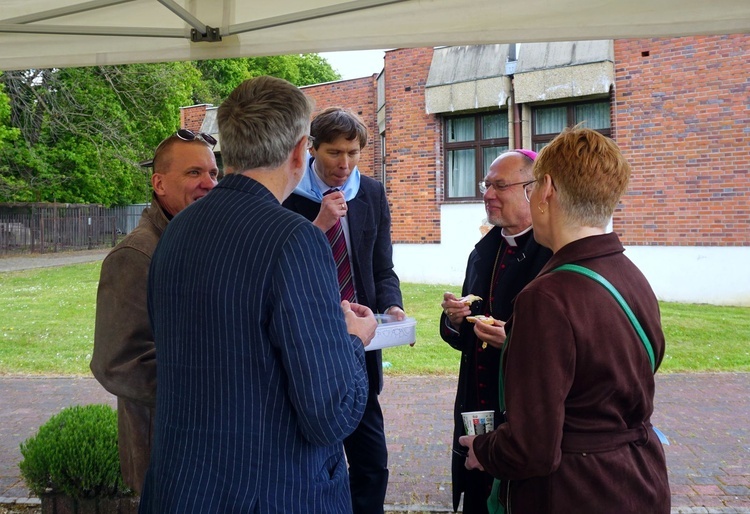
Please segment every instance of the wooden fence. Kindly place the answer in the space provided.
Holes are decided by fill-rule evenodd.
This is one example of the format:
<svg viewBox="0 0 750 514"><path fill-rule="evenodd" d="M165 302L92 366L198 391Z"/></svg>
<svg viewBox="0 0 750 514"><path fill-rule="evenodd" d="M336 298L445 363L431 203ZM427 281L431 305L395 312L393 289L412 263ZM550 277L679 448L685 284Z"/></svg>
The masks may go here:
<svg viewBox="0 0 750 514"><path fill-rule="evenodd" d="M120 237L136 226L144 205L107 208L96 205L34 203L0 204L0 255L24 253L48 253L69 250L79 250L110 247L116 245Z"/></svg>

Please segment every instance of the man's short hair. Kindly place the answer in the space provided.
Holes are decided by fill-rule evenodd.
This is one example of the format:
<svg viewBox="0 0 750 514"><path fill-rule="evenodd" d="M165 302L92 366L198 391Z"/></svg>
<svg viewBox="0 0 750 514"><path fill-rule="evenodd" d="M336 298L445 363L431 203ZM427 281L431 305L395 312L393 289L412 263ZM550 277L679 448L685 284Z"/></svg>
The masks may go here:
<svg viewBox="0 0 750 514"><path fill-rule="evenodd" d="M368 133L367 129L362 119L353 112L347 109L339 107L331 107L318 114L312 121L310 132L314 138L313 145L316 151L322 143L331 143L342 136L349 141L356 139L359 141L360 149L367 145Z"/></svg>
<svg viewBox="0 0 750 514"><path fill-rule="evenodd" d="M235 88L219 107L217 112L222 158L226 167L237 173L247 170L261 168L273 169L282 165L301 138L307 134L312 110L312 103L297 87L285 80L268 76L262 76L245 81Z"/></svg>
<svg viewBox="0 0 750 514"><path fill-rule="evenodd" d="M154 153L154 157L139 164L144 167L151 168L153 173L159 173L163 174L167 172L171 165L172 159L172 155L171 148L178 144L201 144L212 150L212 145L200 138L196 138L192 140L187 140L179 136L175 133L164 139L157 147Z"/></svg>

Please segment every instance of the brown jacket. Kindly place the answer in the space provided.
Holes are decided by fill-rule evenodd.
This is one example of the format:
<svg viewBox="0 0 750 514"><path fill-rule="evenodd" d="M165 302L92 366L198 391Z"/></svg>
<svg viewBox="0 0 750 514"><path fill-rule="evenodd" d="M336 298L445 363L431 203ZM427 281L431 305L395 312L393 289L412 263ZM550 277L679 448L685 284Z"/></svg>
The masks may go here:
<svg viewBox="0 0 750 514"><path fill-rule="evenodd" d="M111 251L103 261L98 289L93 357L90 366L94 375L106 390L118 397L119 450L123 477L128 486L140 493L150 458L156 390L156 372L155 347L147 309L147 278L152 255L168 221L157 201L152 199L151 206L144 210L138 226Z"/></svg>
<svg viewBox="0 0 750 514"><path fill-rule="evenodd" d="M474 447L478 460L491 475L504 480L499 497L510 504L508 511L514 514L551 512L560 513L670 513L670 495L664 451L650 424L654 403L654 379L645 348L618 303L603 286L575 272L550 272L563 263L576 263L598 272L617 288L638 318L654 349L657 369L665 352L658 302L645 277L623 254L624 249L615 233L584 238L566 245L554 255L537 277L518 295L509 325L509 335L502 361L508 421L489 434L476 437Z"/></svg>

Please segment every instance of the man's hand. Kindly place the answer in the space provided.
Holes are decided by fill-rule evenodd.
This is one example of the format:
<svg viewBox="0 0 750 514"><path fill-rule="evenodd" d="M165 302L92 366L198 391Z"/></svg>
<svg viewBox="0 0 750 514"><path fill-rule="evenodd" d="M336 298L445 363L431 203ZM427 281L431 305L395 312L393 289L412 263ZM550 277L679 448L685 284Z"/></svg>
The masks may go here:
<svg viewBox="0 0 750 514"><path fill-rule="evenodd" d="M362 340L365 347L369 345L370 341L374 338L377 326L377 322L372 311L367 306L349 302L345 300L341 302L341 307L344 314L347 327L349 334L357 336Z"/></svg>
<svg viewBox="0 0 750 514"><path fill-rule="evenodd" d="M453 293L447 292L444 295L444 299L441 306L452 326L457 330L461 325L465 317L471 315L471 311L470 306L461 301Z"/></svg>
<svg viewBox="0 0 750 514"><path fill-rule="evenodd" d="M479 322L475 323L474 331L479 340L486 343L494 348L501 349L506 338L505 328L505 322L500 320L494 319L493 324L491 325Z"/></svg>
<svg viewBox="0 0 750 514"><path fill-rule="evenodd" d="M396 306L391 306L383 313L389 315L390 315L395 317L397 321L402 321L406 318L406 314L405 313L400 307Z"/></svg>
<svg viewBox="0 0 750 514"><path fill-rule="evenodd" d="M321 203L320 211L313 224L325 232L327 232L339 219L347 214L348 208L343 192L339 191L335 191L324 196Z"/></svg>
<svg viewBox="0 0 750 514"><path fill-rule="evenodd" d="M484 471L484 469L477 459L473 449L474 435L470 436L465 435L459 438L459 444L463 446L468 447L468 455L465 461L465 467L470 470L474 469L478 469Z"/></svg>
<svg viewBox="0 0 750 514"><path fill-rule="evenodd" d="M402 321L406 319L406 315L404 311L400 307L396 306L391 306L383 313L389 315L390 315L395 317L397 321ZM415 345L416 341L409 344L412 348Z"/></svg>

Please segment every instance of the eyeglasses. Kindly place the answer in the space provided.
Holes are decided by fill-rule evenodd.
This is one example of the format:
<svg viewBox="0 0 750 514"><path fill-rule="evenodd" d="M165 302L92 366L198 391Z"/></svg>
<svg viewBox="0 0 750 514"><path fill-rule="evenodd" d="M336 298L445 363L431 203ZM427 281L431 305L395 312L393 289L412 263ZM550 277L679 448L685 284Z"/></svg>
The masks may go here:
<svg viewBox="0 0 750 514"><path fill-rule="evenodd" d="M195 133L188 129L180 128L174 135L169 137L162 141L156 149L153 158L140 162L138 166L149 168L153 168L155 158L168 143L175 136L181 140L188 142L193 141L197 139L203 141L213 149L218 142L214 137L209 134L201 132L199 133Z"/></svg>
<svg viewBox="0 0 750 514"><path fill-rule="evenodd" d="M307 138L307 147L306 145L307 150L310 150L313 146L316 138L314 136L308 135Z"/></svg>
<svg viewBox="0 0 750 514"><path fill-rule="evenodd" d="M485 181L487 180L478 182L479 191L484 195L490 188L490 187L494 188L496 192L501 192L505 191L511 187L517 185L523 185L525 194L526 194L526 189L529 185L534 183L537 180L526 181L507 184L495 182Z"/></svg>
<svg viewBox="0 0 750 514"><path fill-rule="evenodd" d="M537 180L532 180L534 181L524 183L524 196L527 202L530 203L530 198L534 188ZM556 185L552 179L549 180L554 190L557 191Z"/></svg>
<svg viewBox="0 0 750 514"><path fill-rule="evenodd" d="M534 180L529 183L524 184L524 196L528 204L530 201L531 194L537 181L535 180Z"/></svg>
<svg viewBox="0 0 750 514"><path fill-rule="evenodd" d="M201 132L196 134L192 130L182 128L176 131L176 135L181 139L185 141L192 141L196 139L200 139L209 145L213 149L216 145L218 141L214 137L209 134Z"/></svg>

